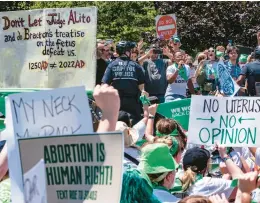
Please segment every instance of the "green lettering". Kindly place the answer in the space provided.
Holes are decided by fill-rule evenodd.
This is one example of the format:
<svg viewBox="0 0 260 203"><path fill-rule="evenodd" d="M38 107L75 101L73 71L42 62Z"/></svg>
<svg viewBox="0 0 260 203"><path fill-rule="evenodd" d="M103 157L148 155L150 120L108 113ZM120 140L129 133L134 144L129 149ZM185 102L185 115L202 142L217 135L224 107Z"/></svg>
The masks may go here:
<svg viewBox="0 0 260 203"><path fill-rule="evenodd" d="M230 117L232 118L229 119L229 127L232 128L236 125L236 117L234 115ZM232 125L232 121L233 119L233 123Z"/></svg>
<svg viewBox="0 0 260 203"><path fill-rule="evenodd" d="M212 144L215 144L215 137L217 137L221 132L221 130L217 128L213 128L212 131ZM217 132L216 133L216 131L217 131Z"/></svg>
<svg viewBox="0 0 260 203"><path fill-rule="evenodd" d="M91 170L89 166L85 166L85 184L88 185L92 185L91 177L91 173L90 170Z"/></svg>
<svg viewBox="0 0 260 203"><path fill-rule="evenodd" d="M207 143L209 141L210 137L210 133L208 129L206 128L202 128L199 133L199 137L201 142L203 143ZM206 141L203 141L202 138L202 131L205 130L207 131L207 135L208 137Z"/></svg>
<svg viewBox="0 0 260 203"><path fill-rule="evenodd" d="M242 143L246 140L247 136L247 132L245 128L242 128L241 130L240 128L238 139L239 143ZM242 129L244 131L244 138L241 142L240 138L242 137L241 134L241 133Z"/></svg>
<svg viewBox="0 0 260 203"><path fill-rule="evenodd" d="M50 145L51 159L51 163L57 163L57 157L56 150L56 146L52 145Z"/></svg>
<svg viewBox="0 0 260 203"><path fill-rule="evenodd" d="M49 185L53 185L54 183L53 175L52 172L52 168L50 167L51 168L47 167L46 166L46 170L47 184Z"/></svg>
<svg viewBox="0 0 260 203"><path fill-rule="evenodd" d="M66 162L72 162L71 158L70 154L71 156L70 151L70 146L67 144L65 144L64 147L65 152Z"/></svg>
<svg viewBox="0 0 260 203"><path fill-rule="evenodd" d="M48 147L46 146L44 146L44 157L45 165L47 163L51 163L51 159L48 151Z"/></svg>
<svg viewBox="0 0 260 203"><path fill-rule="evenodd" d="M228 123L228 116L226 116L226 122L223 117L224 116L220 116L220 127L218 128L222 128L222 121L226 129L228 126L227 127Z"/></svg>
<svg viewBox="0 0 260 203"><path fill-rule="evenodd" d="M57 145L57 149L58 153L59 162L62 163L64 162L64 153L63 146L61 145Z"/></svg>
<svg viewBox="0 0 260 203"><path fill-rule="evenodd" d="M254 133L252 136L252 132L250 128L248 128L247 145L249 142L249 137L251 138L251 142L249 143L251 143L255 144L256 142L256 138L257 130L258 129L254 128Z"/></svg>

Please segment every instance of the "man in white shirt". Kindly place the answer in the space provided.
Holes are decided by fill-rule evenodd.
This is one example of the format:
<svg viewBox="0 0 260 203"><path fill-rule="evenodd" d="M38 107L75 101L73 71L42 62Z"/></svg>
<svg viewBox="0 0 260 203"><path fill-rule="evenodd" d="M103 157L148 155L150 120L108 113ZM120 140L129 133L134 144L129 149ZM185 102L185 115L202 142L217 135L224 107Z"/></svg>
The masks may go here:
<svg viewBox="0 0 260 203"><path fill-rule="evenodd" d="M182 99L186 98L186 87L187 85L190 91L192 95L193 93L194 95L194 88L191 78L192 80L192 75L191 75L189 66L185 64L184 59L183 61L183 56L182 52L179 51L175 53L174 58L175 61L173 65L172 65L167 68L166 75L168 83L168 86L165 95L165 102L170 102L177 99Z"/></svg>

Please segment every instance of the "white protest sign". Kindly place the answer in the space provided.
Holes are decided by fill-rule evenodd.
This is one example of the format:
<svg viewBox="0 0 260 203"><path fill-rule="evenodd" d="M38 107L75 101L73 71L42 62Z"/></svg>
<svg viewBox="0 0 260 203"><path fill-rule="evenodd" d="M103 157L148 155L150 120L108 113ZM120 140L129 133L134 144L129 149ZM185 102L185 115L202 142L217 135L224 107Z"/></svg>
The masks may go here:
<svg viewBox="0 0 260 203"><path fill-rule="evenodd" d="M97 18L97 11L96 7L84 7L80 8L74 8L50 9L23 11L7 12L0 12L0 72L0 87L9 88L50 88L79 86L84 85L88 90L92 90L95 84L96 66L96 40Z"/></svg>
<svg viewBox="0 0 260 203"><path fill-rule="evenodd" d="M25 202L28 203L47 203L46 194L46 188L45 169L44 161L42 158L37 164L23 175L24 189Z"/></svg>
<svg viewBox="0 0 260 203"><path fill-rule="evenodd" d="M44 156L46 171L47 199L47 203L66 203L71 202L78 203L87 202L89 203L120 202L122 180L123 168L123 154L124 150L123 137L121 133L108 133L104 134L89 134L85 135L57 136L25 139L19 139L19 144L22 168L25 173L28 170Z"/></svg>
<svg viewBox="0 0 260 203"><path fill-rule="evenodd" d="M19 168L20 162L17 138L27 138L43 136L47 136L89 133L93 132L92 120L89 107L88 99L86 95L84 87L74 87L72 88L65 88L27 93L13 94L6 97L6 132L5 130L8 148L8 159L13 161L8 162L12 189L12 202L21 202L23 193L22 190L22 174L20 166Z"/></svg>
<svg viewBox="0 0 260 203"><path fill-rule="evenodd" d="M247 146L252 147L260 146L259 126L260 116L260 97L225 97L203 96L192 96L190 114L188 143L191 143L205 145L213 145L217 142L226 146L243 147Z"/></svg>
<svg viewBox="0 0 260 203"><path fill-rule="evenodd" d="M221 60L220 60L217 65L218 72L219 76L219 79L220 85L222 89L222 93L223 93L227 96L233 96L239 91L240 87L234 80L231 76L226 67L223 61Z"/></svg>

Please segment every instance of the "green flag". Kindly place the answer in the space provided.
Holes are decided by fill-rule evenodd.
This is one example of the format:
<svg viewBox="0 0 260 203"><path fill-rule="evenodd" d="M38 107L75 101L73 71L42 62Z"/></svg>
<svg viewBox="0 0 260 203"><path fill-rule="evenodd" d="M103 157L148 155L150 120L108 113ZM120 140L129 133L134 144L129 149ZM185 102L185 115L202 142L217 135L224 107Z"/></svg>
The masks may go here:
<svg viewBox="0 0 260 203"><path fill-rule="evenodd" d="M176 120L184 129L184 130L188 130L189 121L190 107L191 99L183 99L181 100L175 101L167 103L163 103L158 106L157 113L158 113L166 117L167 118L171 118Z"/></svg>

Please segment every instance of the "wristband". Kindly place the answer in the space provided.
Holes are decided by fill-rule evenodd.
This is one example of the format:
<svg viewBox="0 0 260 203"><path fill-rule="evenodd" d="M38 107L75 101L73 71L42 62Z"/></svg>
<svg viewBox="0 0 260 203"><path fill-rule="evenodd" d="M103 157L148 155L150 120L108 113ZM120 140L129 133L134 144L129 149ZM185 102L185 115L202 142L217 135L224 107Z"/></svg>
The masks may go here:
<svg viewBox="0 0 260 203"><path fill-rule="evenodd" d="M154 119L155 117L151 115L149 115L149 119Z"/></svg>
<svg viewBox="0 0 260 203"><path fill-rule="evenodd" d="M223 158L222 157L223 162L225 162L230 159L231 161L232 159L228 156Z"/></svg>

